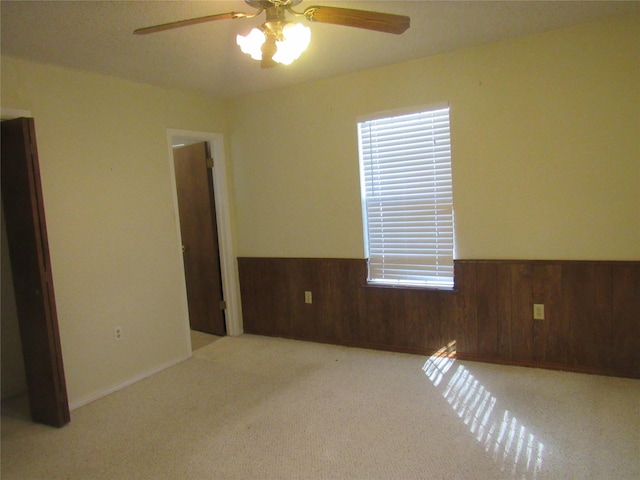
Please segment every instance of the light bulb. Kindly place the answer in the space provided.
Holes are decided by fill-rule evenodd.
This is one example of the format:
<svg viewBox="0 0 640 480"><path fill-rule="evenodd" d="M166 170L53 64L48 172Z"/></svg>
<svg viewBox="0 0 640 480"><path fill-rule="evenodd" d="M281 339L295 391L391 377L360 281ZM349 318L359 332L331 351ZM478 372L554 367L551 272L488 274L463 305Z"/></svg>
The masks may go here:
<svg viewBox="0 0 640 480"><path fill-rule="evenodd" d="M282 30L282 34L283 40L276 41L277 51L272 60L282 64L288 65L298 58L308 46L310 42L310 30L307 26L300 24L287 23Z"/></svg>
<svg viewBox="0 0 640 480"><path fill-rule="evenodd" d="M253 28L247 36L237 35L237 43L240 47L242 52L250 55L254 60L262 60L262 53L261 48L266 39L265 35L259 28Z"/></svg>

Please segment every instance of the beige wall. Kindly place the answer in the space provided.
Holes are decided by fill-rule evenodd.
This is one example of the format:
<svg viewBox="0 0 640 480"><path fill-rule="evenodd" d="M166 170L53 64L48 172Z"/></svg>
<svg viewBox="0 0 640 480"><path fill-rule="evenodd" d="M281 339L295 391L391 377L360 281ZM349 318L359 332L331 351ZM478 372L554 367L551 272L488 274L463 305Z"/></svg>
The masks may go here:
<svg viewBox="0 0 640 480"><path fill-rule="evenodd" d="M232 102L230 125L238 219L238 254L244 256L325 257L363 257L359 188L356 120L359 115L405 107L449 101L451 110L457 258L588 259L640 259L640 16L605 21L511 41L488 44L458 52L272 92L243 97Z"/></svg>
<svg viewBox="0 0 640 480"><path fill-rule="evenodd" d="M2 107L30 111L35 120L59 323L69 398L72 405L82 403L133 379L188 356L186 300L174 206L167 138L167 128L208 132L225 133L225 104L204 97L138 84L117 79L2 57ZM123 326L124 338L119 343L114 341L115 326Z"/></svg>

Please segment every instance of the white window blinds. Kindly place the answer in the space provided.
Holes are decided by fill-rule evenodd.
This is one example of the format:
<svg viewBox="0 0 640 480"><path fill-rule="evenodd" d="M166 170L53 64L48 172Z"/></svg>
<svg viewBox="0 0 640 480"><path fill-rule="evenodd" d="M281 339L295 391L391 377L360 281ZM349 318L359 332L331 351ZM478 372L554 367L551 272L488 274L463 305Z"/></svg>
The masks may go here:
<svg viewBox="0 0 640 480"><path fill-rule="evenodd" d="M365 244L369 261L369 282L396 285L410 285L447 288L453 287L453 258L454 238L449 111L449 107L432 110L360 122L358 124Z"/></svg>

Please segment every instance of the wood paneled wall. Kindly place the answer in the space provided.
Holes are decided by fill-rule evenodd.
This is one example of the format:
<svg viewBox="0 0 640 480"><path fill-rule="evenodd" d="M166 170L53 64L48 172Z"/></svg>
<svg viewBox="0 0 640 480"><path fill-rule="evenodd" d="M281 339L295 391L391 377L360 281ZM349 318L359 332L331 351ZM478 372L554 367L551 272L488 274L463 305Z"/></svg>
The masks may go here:
<svg viewBox="0 0 640 480"><path fill-rule="evenodd" d="M455 312L455 298L453 292L366 287L366 261L359 259L320 259L240 258L239 263L244 329L248 333L270 335L330 343L421 353L431 353L454 339L455 328L451 320ZM312 304L305 304L304 291L312 291Z"/></svg>
<svg viewBox="0 0 640 480"><path fill-rule="evenodd" d="M640 377L640 262L520 261L457 261L456 266L457 295L459 308L458 335L458 356L511 363L635 377ZM533 303L545 304L545 320L533 320Z"/></svg>
<svg viewBox="0 0 640 480"><path fill-rule="evenodd" d="M431 354L455 339L458 356L462 358L640 378L640 262L519 261L491 261L459 260L455 262L455 291L373 287L366 284L366 260L359 259L239 258L239 265L244 327L245 332L337 344L425 354ZM533 303L542 303L545 307L545 320L533 320ZM313 303L305 304L304 291L312 291Z"/></svg>

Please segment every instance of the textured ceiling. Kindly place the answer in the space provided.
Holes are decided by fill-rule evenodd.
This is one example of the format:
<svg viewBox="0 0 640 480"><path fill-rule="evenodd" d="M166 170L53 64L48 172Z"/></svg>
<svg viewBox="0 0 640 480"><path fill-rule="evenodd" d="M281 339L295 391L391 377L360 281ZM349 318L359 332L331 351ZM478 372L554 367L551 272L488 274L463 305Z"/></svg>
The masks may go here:
<svg viewBox="0 0 640 480"><path fill-rule="evenodd" d="M233 11L250 12L254 11L242 1L4 1L0 3L1 19L1 53L5 55L106 74L166 87L195 90L209 94L227 97L267 90L456 50L479 44L560 28L609 16L640 12L640 2L636 1L497 1L352 1L306 0L295 9L300 11L311 5L327 5L403 14L411 17L411 29L399 36L346 27L313 23L311 44L308 50L291 66L261 69L258 62L241 53L234 40L238 33L244 34L264 21L264 14L258 18L217 21L143 36L133 36L132 31L137 28L194 17Z"/></svg>

